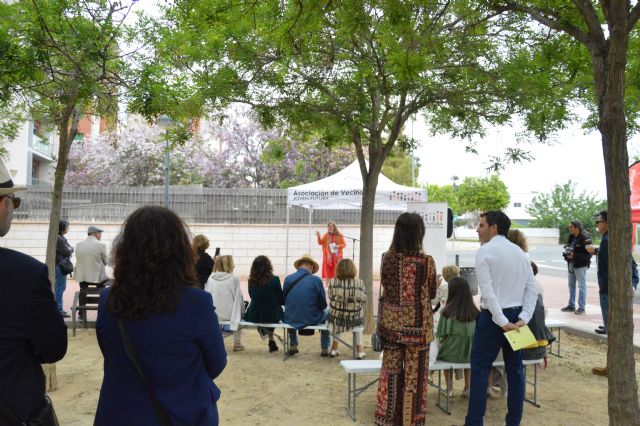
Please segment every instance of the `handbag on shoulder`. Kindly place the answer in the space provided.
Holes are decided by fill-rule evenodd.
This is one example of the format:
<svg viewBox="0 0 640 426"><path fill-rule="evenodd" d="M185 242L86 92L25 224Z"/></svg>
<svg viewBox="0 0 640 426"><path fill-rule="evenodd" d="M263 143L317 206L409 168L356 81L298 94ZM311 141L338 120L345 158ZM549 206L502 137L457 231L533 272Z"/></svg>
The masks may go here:
<svg viewBox="0 0 640 426"><path fill-rule="evenodd" d="M25 422L21 422L6 406L1 400L0 402L0 419L4 419L7 423L8 426L60 426L51 400L46 394L40 407L32 417Z"/></svg>
<svg viewBox="0 0 640 426"><path fill-rule="evenodd" d="M59 263L60 268L63 274L66 275L73 273L74 267L74 266L69 257L64 257L66 258L61 259Z"/></svg>
<svg viewBox="0 0 640 426"><path fill-rule="evenodd" d="M378 310L376 322L376 332L372 333L371 340L371 347L374 352L382 352L384 348L381 336L378 332L379 325L381 320L381 313L382 297L380 297L378 304Z"/></svg>

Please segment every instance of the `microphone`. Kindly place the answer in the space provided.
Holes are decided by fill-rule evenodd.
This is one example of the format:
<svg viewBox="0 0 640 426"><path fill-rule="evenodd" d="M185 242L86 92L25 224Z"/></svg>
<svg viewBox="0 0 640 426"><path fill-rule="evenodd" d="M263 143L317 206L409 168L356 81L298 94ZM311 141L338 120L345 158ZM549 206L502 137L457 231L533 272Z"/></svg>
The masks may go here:
<svg viewBox="0 0 640 426"><path fill-rule="evenodd" d="M357 238L356 238L348 236L343 235L343 238L347 238L354 241L361 241Z"/></svg>

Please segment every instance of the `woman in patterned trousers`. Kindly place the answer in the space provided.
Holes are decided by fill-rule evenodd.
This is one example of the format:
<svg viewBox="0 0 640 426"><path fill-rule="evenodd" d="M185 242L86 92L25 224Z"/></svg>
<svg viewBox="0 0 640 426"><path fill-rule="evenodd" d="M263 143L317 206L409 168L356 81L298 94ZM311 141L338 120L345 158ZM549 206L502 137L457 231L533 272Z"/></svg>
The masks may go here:
<svg viewBox="0 0 640 426"><path fill-rule="evenodd" d="M414 425L424 425L426 414L426 398L429 361L429 345L433 338L433 314L431 308L431 300L435 297L437 288L435 264L432 257L423 252L422 243L425 232L424 222L421 216L415 213L403 213L396 221L393 239L389 251L383 254L381 268L381 280L380 317L378 321L378 333L382 339L384 351L378 391L375 418L376 424L381 426Z"/></svg>

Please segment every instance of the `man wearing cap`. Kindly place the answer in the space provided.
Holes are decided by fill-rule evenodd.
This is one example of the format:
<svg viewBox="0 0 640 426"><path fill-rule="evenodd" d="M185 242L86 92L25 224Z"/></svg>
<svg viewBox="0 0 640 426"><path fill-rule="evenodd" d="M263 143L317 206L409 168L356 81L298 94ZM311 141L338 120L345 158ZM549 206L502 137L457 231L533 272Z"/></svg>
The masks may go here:
<svg viewBox="0 0 640 426"><path fill-rule="evenodd" d="M284 322L295 328L289 330L290 347L289 355L295 355L298 351L297 331L311 325L323 324L326 320L328 315L328 310L324 288L321 279L314 275L319 269L319 265L308 255L304 255L293 263L297 271L285 278L283 289L285 303ZM320 332L321 338L321 356L329 356L330 335L328 331L324 330Z"/></svg>
<svg viewBox="0 0 640 426"><path fill-rule="evenodd" d="M67 349L67 330L54 299L46 266L32 257L0 246L0 425L29 423L36 413L45 407L51 409L50 400L45 399L45 378L41 364L57 362L64 357ZM14 193L27 188L14 185L4 164L0 159L0 237L5 237L11 226L13 210L19 208L21 201Z"/></svg>
<svg viewBox="0 0 640 426"><path fill-rule="evenodd" d="M95 226L89 226L87 231L88 237L76 245L75 253L76 257L75 278L79 283L81 289L86 289L90 286L99 288L104 287L108 280L105 270L107 262L107 254L106 245L100 241L102 236L103 230ZM80 306L86 305L86 295L81 293L79 301ZM84 317L84 311L80 311L80 317Z"/></svg>

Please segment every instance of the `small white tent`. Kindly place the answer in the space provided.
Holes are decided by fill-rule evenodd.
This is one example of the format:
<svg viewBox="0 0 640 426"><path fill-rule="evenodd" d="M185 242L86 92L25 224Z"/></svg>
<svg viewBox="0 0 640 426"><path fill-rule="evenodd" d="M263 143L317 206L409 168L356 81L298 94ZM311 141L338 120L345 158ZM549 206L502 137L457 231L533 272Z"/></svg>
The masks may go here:
<svg viewBox="0 0 640 426"><path fill-rule="evenodd" d="M289 207L294 206L299 206L309 210L309 227L311 228L313 210L327 210L360 209L362 204L363 182L359 164L357 160L339 172L317 181L306 184L288 188L287 197L287 221L286 264L288 269L289 259ZM380 173L378 181L374 209L379 210L406 211L408 202L426 202L427 194L425 189L409 187L397 184ZM311 230L309 230L309 253L311 250Z"/></svg>

